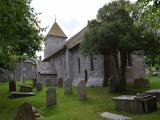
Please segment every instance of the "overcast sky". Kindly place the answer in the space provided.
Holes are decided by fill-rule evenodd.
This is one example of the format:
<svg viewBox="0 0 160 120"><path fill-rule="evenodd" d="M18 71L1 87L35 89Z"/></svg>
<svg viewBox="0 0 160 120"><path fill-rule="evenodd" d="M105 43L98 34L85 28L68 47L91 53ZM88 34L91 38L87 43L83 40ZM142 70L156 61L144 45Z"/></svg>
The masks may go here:
<svg viewBox="0 0 160 120"><path fill-rule="evenodd" d="M43 27L48 27L45 33L43 34L45 35L47 34L55 20L55 16L56 16L56 20L57 22L65 33L69 38L71 37L78 32L87 25L87 21L92 19L96 18L96 15L99 8L103 7L103 5L109 2L113 1L114 0L32 0L31 6L35 9L35 12L42 13L39 17L38 17L41 22L40 26ZM42 53L39 54L42 55ZM133 1L135 0L131 0Z"/></svg>

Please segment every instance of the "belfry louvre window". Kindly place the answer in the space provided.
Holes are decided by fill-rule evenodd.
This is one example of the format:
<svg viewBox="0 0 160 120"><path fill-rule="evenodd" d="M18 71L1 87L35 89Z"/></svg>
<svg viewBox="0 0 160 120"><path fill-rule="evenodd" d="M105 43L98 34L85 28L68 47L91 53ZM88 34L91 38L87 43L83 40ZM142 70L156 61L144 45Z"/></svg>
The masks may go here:
<svg viewBox="0 0 160 120"><path fill-rule="evenodd" d="M80 59L78 56L78 72L80 73L81 72Z"/></svg>
<svg viewBox="0 0 160 120"><path fill-rule="evenodd" d="M93 55L90 55L90 70L93 71L94 71L94 66L93 59Z"/></svg>

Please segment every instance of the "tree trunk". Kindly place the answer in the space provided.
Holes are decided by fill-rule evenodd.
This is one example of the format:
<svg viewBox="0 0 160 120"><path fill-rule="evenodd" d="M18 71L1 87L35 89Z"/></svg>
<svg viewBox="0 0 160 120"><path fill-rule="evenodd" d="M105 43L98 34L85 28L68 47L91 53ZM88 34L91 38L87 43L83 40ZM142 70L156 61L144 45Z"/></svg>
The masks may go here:
<svg viewBox="0 0 160 120"><path fill-rule="evenodd" d="M119 92L125 91L126 89L126 73L125 75L126 71L127 59L127 54L125 50L120 50L120 60L121 64L120 69L120 73L119 86Z"/></svg>

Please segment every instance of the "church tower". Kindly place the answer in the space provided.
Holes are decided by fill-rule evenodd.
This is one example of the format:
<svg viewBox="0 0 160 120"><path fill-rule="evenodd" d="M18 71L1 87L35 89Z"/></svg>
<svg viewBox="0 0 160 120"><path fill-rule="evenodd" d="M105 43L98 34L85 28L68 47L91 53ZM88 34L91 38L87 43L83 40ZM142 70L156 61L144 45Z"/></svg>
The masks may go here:
<svg viewBox="0 0 160 120"><path fill-rule="evenodd" d="M51 28L46 37L45 47L44 54L44 58L45 58L50 55L57 49L58 49L59 46L63 44L62 43L67 39L67 37L60 27L57 23L56 20L55 21Z"/></svg>

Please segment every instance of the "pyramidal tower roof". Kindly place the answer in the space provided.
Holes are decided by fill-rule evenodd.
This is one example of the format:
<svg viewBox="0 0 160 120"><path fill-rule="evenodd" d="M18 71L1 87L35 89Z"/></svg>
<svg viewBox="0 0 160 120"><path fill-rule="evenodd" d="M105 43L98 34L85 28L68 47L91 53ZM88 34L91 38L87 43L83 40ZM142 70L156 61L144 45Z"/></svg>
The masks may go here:
<svg viewBox="0 0 160 120"><path fill-rule="evenodd" d="M55 21L50 30L48 33L48 35L56 36L61 37L67 38L67 37L60 27L57 23L56 20Z"/></svg>

